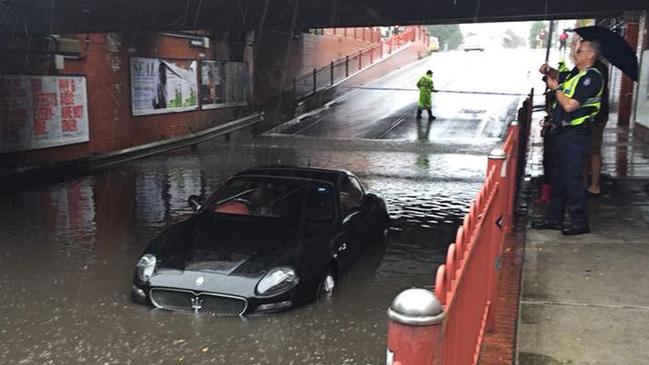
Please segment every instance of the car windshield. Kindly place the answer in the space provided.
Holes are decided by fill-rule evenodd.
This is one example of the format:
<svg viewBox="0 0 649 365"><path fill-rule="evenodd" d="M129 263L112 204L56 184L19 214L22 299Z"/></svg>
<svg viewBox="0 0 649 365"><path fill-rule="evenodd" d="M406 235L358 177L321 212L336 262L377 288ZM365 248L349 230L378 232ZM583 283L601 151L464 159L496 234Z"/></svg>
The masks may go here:
<svg viewBox="0 0 649 365"><path fill-rule="evenodd" d="M293 220L297 220L303 216L310 222L325 222L330 221L334 218L333 199L333 186L327 182L274 177L252 176L242 176L230 179L209 198L206 209L216 213L263 216Z"/></svg>

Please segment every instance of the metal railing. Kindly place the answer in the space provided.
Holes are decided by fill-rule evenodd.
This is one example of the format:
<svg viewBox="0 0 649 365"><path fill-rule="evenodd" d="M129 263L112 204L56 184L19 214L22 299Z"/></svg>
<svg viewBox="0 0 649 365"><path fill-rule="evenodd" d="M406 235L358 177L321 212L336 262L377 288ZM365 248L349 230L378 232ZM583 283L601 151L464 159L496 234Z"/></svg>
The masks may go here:
<svg viewBox="0 0 649 365"><path fill-rule="evenodd" d="M500 258L505 237L512 230L515 198L519 182L522 176L531 118L533 90L518 111L518 120L509 126L503 147L491 151L485 180L456 235L455 242L449 246L445 263L438 268L433 295L422 300L429 313L415 311L414 318L436 318L432 321L411 320L414 312L393 314L401 308L413 308L413 303L403 304L405 291L396 298L389 311L390 317L388 336L388 353L397 364L408 365L438 364L449 365L469 365L478 363L480 351L485 333L495 329L496 299ZM418 338L424 335L424 340L405 346L403 338L404 334ZM409 328L404 332L403 327Z"/></svg>
<svg viewBox="0 0 649 365"><path fill-rule="evenodd" d="M325 89L357 72L370 66L385 56L414 41L420 39L427 44L428 40L428 33L420 27L407 27L404 31L380 42L372 46L332 62L328 65L319 68L315 68L309 73L293 78L292 90L293 100L299 100L314 94L321 90Z"/></svg>

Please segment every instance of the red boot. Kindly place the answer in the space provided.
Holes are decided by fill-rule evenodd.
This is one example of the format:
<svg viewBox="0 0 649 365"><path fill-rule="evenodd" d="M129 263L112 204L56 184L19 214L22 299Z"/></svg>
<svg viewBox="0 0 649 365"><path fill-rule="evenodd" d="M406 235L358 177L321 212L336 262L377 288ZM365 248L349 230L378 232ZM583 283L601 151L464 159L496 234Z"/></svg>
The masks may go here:
<svg viewBox="0 0 649 365"><path fill-rule="evenodd" d="M550 202L551 198L551 185L549 184L542 184L540 187L540 192L538 197L535 201L535 203L540 204L546 204Z"/></svg>

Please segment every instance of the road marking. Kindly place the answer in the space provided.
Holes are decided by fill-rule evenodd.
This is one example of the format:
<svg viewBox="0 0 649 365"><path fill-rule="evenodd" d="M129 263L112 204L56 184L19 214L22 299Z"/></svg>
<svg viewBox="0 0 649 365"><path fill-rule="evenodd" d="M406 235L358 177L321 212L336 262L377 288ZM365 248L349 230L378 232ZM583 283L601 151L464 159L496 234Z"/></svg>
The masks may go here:
<svg viewBox="0 0 649 365"><path fill-rule="evenodd" d="M392 122L390 126L384 131L374 138L377 139L382 139L393 130L406 120L406 116L402 115Z"/></svg>

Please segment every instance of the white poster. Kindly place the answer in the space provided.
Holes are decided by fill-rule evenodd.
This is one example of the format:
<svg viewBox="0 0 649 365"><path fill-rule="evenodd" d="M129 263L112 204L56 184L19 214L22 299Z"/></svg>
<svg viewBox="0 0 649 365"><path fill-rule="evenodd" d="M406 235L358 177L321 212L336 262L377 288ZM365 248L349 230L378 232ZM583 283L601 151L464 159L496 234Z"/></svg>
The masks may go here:
<svg viewBox="0 0 649 365"><path fill-rule="evenodd" d="M89 141L89 134L86 83L85 76L38 76L14 75L0 77L0 152L21 151L80 143Z"/></svg>
<svg viewBox="0 0 649 365"><path fill-rule="evenodd" d="M131 91L132 112L134 116L168 113L196 110L198 106L197 97L197 61L169 61L164 59L132 57L130 61Z"/></svg>
<svg viewBox="0 0 649 365"><path fill-rule="evenodd" d="M638 87L638 91L635 114L635 123L642 125L645 127L649 128L649 50L645 50L642 55L640 67L640 77Z"/></svg>
<svg viewBox="0 0 649 365"><path fill-rule="evenodd" d="M212 109L224 107L239 106L243 106L247 105L249 84L245 64L241 62L217 61L201 61L201 99L202 109Z"/></svg>

